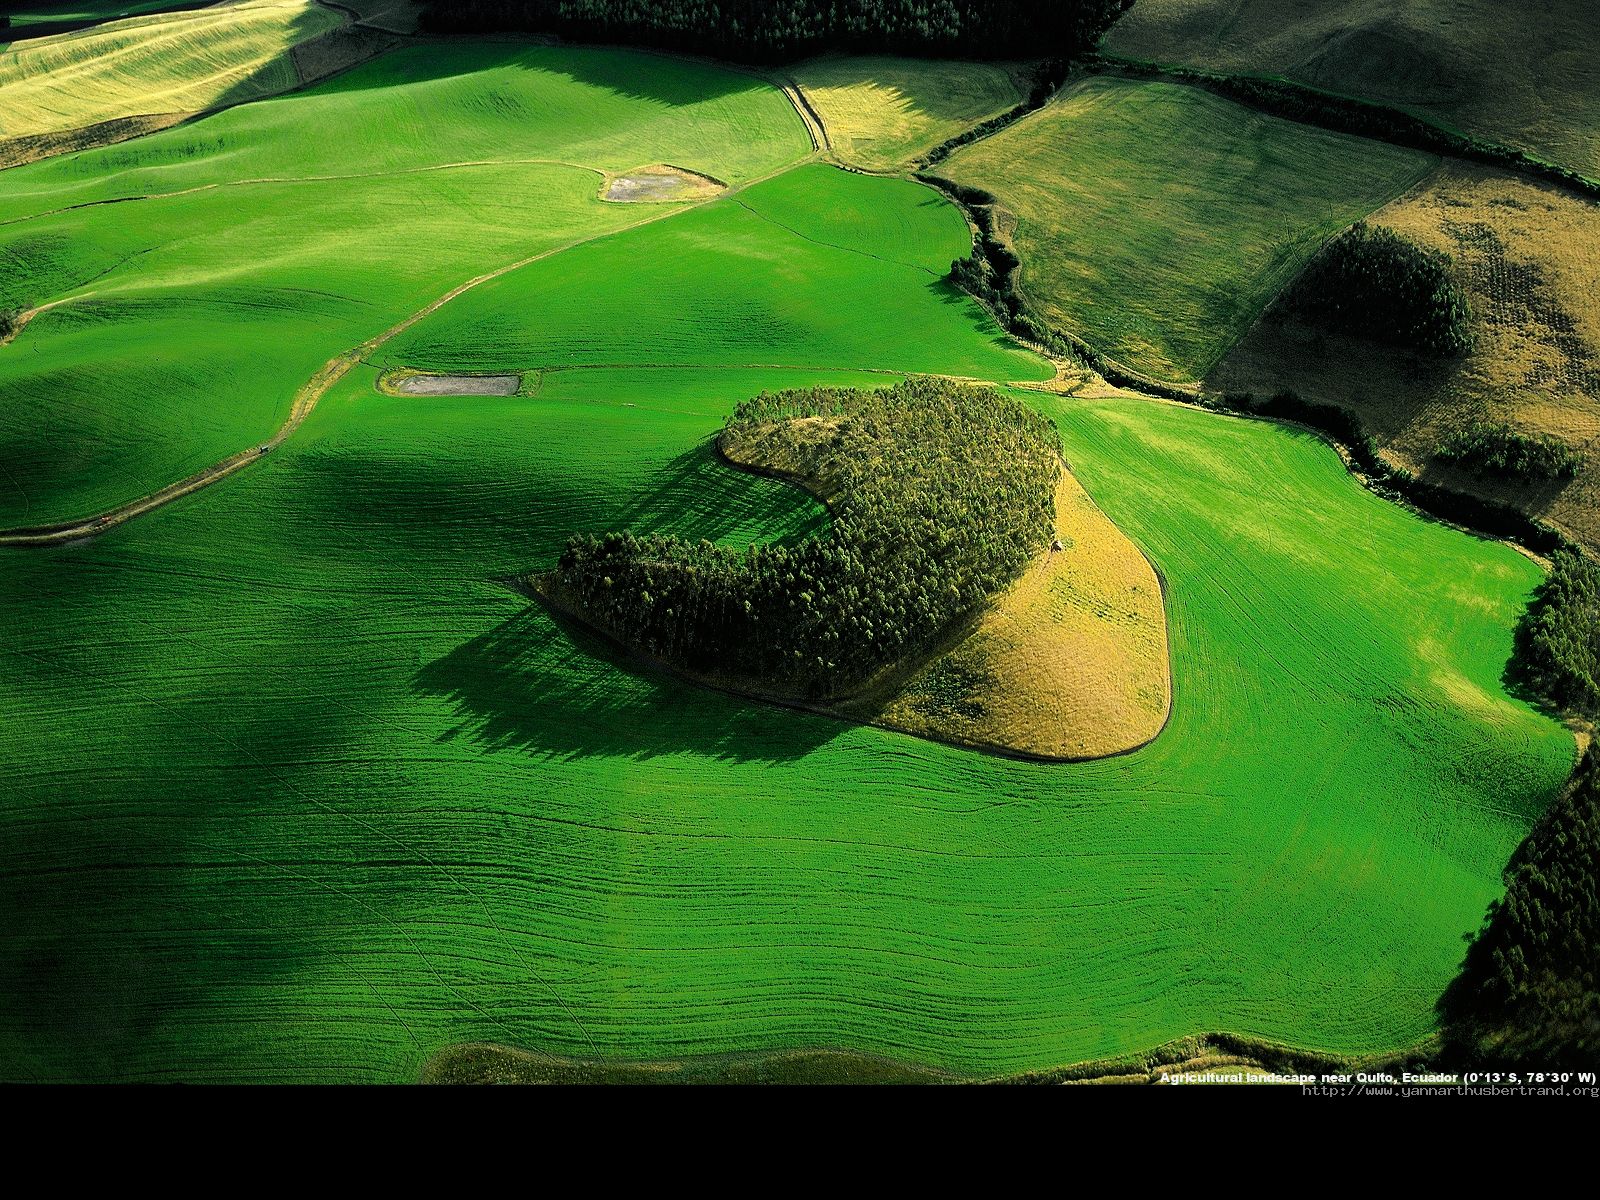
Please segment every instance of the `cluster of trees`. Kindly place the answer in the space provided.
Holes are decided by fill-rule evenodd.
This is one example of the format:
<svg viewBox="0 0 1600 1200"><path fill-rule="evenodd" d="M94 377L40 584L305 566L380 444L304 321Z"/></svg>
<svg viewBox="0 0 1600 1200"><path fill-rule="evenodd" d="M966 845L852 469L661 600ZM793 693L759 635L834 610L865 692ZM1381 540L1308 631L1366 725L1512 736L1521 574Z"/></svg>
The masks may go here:
<svg viewBox="0 0 1600 1200"><path fill-rule="evenodd" d="M963 57L1040 57L1077 55L1089 51L1132 0L533 0L424 0L423 26L438 32L536 31L576 40L638 43L750 61L783 62L827 50Z"/></svg>
<svg viewBox="0 0 1600 1200"><path fill-rule="evenodd" d="M741 550L668 536L622 533L573 537L541 588L626 644L696 674L785 698L820 700L852 695L886 670L932 652L1006 588L1054 535L1054 490L1061 468L1058 434L1048 420L994 389L923 379L876 391L813 389L762 395L740 404L718 439L723 454L743 465L796 479L827 497L833 519L829 533L791 547L766 543Z"/></svg>
<svg viewBox="0 0 1600 1200"><path fill-rule="evenodd" d="M1452 1048L1469 1061L1510 1066L1564 1068L1600 1065L1600 831L1600 748L1591 747L1568 794L1556 802L1530 835L1506 869L1506 896L1492 905L1456 979L1439 1004ZM1524 686L1552 703L1594 719L1600 717L1600 565L1569 548L1553 555L1551 573L1519 626L1512 674Z"/></svg>
<svg viewBox="0 0 1600 1200"><path fill-rule="evenodd" d="M1555 1070L1600 1067L1600 856L1600 756L1592 749L1580 769L1576 786L1550 809L1507 867L1505 897L1491 905L1484 925L1469 949L1461 972L1439 1004L1445 1030L1453 1049L1470 1062L1528 1069Z"/></svg>
<svg viewBox="0 0 1600 1200"><path fill-rule="evenodd" d="M1518 628L1512 673L1522 685L1559 707L1600 719L1600 565L1574 549L1563 549L1553 554L1551 573L1536 594Z"/></svg>
<svg viewBox="0 0 1600 1200"><path fill-rule="evenodd" d="M1433 354L1452 355L1469 351L1473 342L1467 298L1452 277L1449 258L1441 252L1418 245L1389 230L1359 222L1325 246L1297 280L1286 300L1290 306L1339 331Z"/></svg>
<svg viewBox="0 0 1600 1200"><path fill-rule="evenodd" d="M1461 465L1477 473L1533 481L1571 478L1582 463L1578 454L1560 440L1550 435L1521 433L1508 424L1478 421L1447 436L1439 445L1435 453L1440 460Z"/></svg>
<svg viewBox="0 0 1600 1200"><path fill-rule="evenodd" d="M19 313L14 309L0 309L0 341L10 337L16 328L19 317Z"/></svg>

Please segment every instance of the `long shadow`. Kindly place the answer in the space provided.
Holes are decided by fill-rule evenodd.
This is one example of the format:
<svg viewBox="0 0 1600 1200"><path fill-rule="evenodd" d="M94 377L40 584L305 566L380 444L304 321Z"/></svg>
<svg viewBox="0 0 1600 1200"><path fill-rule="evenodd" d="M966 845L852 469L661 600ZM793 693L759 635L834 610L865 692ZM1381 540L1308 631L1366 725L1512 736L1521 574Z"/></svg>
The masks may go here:
<svg viewBox="0 0 1600 1200"><path fill-rule="evenodd" d="M845 723L718 694L648 667L597 634L535 605L419 670L413 680L416 692L448 699L461 722L445 739L468 738L488 751L515 751L558 761L606 757L638 761L687 752L722 761L779 763L799 760L846 731Z"/></svg>
<svg viewBox="0 0 1600 1200"><path fill-rule="evenodd" d="M845 730L841 722L726 696L676 678L645 663L583 625L534 606L421 669L414 680L417 691L447 698L462 721L450 737L469 737L490 750L515 750L562 759L604 756L638 759L688 751L727 761L789 761L803 757ZM756 539L790 544L826 530L828 510L798 486L742 472L720 461L709 439L670 460L623 512L615 526L638 533L663 533L735 543Z"/></svg>
<svg viewBox="0 0 1600 1200"><path fill-rule="evenodd" d="M694 63L649 51L553 44L533 36L500 35L491 40L463 35L401 48L384 56L384 70L354 70L320 85L318 90L351 91L394 86L398 83L429 82L499 67L519 67L563 76L576 83L635 99L681 107L734 95L771 89L772 85L764 79L710 63Z"/></svg>
<svg viewBox="0 0 1600 1200"><path fill-rule="evenodd" d="M791 545L827 531L830 519L825 507L800 486L744 472L720 460L709 438L670 461L623 512L618 527L638 535L657 533L741 544L757 541Z"/></svg>

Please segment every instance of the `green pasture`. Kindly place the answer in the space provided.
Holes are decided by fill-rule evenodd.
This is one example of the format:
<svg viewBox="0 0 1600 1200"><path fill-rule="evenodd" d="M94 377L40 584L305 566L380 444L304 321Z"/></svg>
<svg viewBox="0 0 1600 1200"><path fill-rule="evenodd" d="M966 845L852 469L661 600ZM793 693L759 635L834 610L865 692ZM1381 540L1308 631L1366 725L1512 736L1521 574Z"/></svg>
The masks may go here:
<svg viewBox="0 0 1600 1200"><path fill-rule="evenodd" d="M602 173L667 159L738 183L780 168L806 153L804 128L779 92L742 76L647 55L476 44L400 52L311 92L231 110L203 122L111 148L6 171L0 197L0 307L28 308L65 301L35 318L12 345L0 348L0 528L84 516L132 499L269 437L286 415L296 392L321 366L482 272L674 210L601 202ZM350 137L304 136L307 128L349 130Z"/></svg>
<svg viewBox="0 0 1600 1200"><path fill-rule="evenodd" d="M1330 235L1406 190L1438 162L1429 155L1266 117L1196 88L1102 77L1081 81L1048 106L987 139L960 149L938 169L942 175L995 194L1015 220L1014 243L1023 261L1023 293L1050 323L1073 332L1113 359L1160 379L1197 380L1236 341Z"/></svg>
<svg viewBox="0 0 1600 1200"><path fill-rule="evenodd" d="M10 16L12 28L0 32L0 41L28 32L30 27L62 25L76 23L87 24L150 14L187 6L184 0L53 0L21 0L17 5L0 8L0 16Z"/></svg>
<svg viewBox="0 0 1600 1200"><path fill-rule="evenodd" d="M408 1081L441 1046L478 1040L615 1060L836 1046L978 1075L1059 1066L1221 1029L1328 1051L1387 1051L1419 1040L1510 855L1571 768L1572 736L1501 689L1514 621L1540 574L1517 553L1415 517L1360 488L1325 443L1288 429L1156 402L1021 394L1056 420L1082 482L1166 576L1175 688L1172 722L1144 751L1088 764L1023 764L727 697L641 670L513 591L506 581L550 564L571 533L624 528L744 543L811 536L828 517L802 490L720 467L707 444L736 402L764 389L885 384L914 371L1023 382L1052 372L1005 341L943 274L968 241L961 215L925 187L806 164L804 131L779 94L739 77L651 56L465 44L386 58L317 91L248 106L169 134L0 175L0 285L69 298L0 350L0 488L7 525L113 503L267 433L316 367L474 274L580 240L439 307L342 379L288 442L245 472L91 541L0 559L0 1079ZM752 186L630 229L634 211L597 202L592 172L666 160ZM522 396L391 397L377 390L385 369L525 371ZM334 112L390 141L312 136ZM85 201L202 187L191 195L61 211ZM363 178L257 184L345 167Z"/></svg>

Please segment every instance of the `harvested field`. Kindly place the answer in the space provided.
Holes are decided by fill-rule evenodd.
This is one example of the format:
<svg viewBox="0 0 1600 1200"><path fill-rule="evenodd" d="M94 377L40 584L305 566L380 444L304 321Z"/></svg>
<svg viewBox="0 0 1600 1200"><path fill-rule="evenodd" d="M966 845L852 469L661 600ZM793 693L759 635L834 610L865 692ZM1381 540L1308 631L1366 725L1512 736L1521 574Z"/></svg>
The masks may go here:
<svg viewBox="0 0 1600 1200"><path fill-rule="evenodd" d="M302 83L289 53L297 43L316 38L344 25L349 17L309 0L246 0L240 3L110 22L77 32L15 43L0 53L0 140L59 133L113 120L153 114L191 113L283 92Z"/></svg>
<svg viewBox="0 0 1600 1200"><path fill-rule="evenodd" d="M914 60L883 57L826 57L806 61L793 69L793 78L825 126L837 160L870 170L891 171L905 166L949 138L1019 104L1029 91L1020 65Z"/></svg>
<svg viewBox="0 0 1600 1200"><path fill-rule="evenodd" d="M393 391L410 395L453 396L515 396L521 385L521 376L514 374L488 375L449 375L411 374L387 382L387 386Z"/></svg>
<svg viewBox="0 0 1600 1200"><path fill-rule="evenodd" d="M1046 550L962 644L917 674L869 719L886 727L964 745L1050 759L1083 760L1127 752L1154 739L1169 716L1171 697L1166 621L1160 579L1138 548L1101 512L1070 472L1063 472L1056 497L1059 550Z"/></svg>
<svg viewBox="0 0 1600 1200"><path fill-rule="evenodd" d="M1271 393L1286 386L1315 401L1338 404L1357 412L1391 461L1446 485L1516 505L1549 520L1592 549L1600 549L1600 305L1600 227L1594 205L1549 186L1471 164L1452 164L1370 219L1451 256L1472 308L1476 347L1462 359L1436 360L1332 335L1299 321L1268 314L1206 381L1217 389ZM1533 483L1483 477L1439 462L1433 456L1445 436L1475 421L1506 423L1523 432L1550 434L1583 457L1576 478Z"/></svg>

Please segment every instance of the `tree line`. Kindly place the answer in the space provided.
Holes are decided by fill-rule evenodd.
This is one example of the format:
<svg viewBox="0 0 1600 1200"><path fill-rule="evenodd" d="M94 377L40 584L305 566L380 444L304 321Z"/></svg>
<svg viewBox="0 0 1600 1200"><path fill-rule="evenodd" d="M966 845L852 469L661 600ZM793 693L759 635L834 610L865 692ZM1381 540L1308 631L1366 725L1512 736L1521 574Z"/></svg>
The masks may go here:
<svg viewBox="0 0 1600 1200"><path fill-rule="evenodd" d="M1088 52L1132 0L648 0L424 0L422 27L436 32L471 33L512 30L552 33L571 40L641 44L755 62L783 62L828 50L978 58L1074 56Z"/></svg>
<svg viewBox="0 0 1600 1200"><path fill-rule="evenodd" d="M1575 786L1552 806L1517 852L1507 871L1505 897L1492 904L1458 976L1439 1003L1448 1049L1468 1064L1542 1070L1600 1067L1600 842L1600 757L1592 749L1580 769Z"/></svg>
<svg viewBox="0 0 1600 1200"><path fill-rule="evenodd" d="M1418 245L1390 230L1359 222L1328 243L1304 270L1284 298L1287 306L1340 332L1436 355L1456 355L1468 351L1473 343L1467 298L1452 276L1448 255Z"/></svg>
<svg viewBox="0 0 1600 1200"><path fill-rule="evenodd" d="M717 440L720 451L736 463L797 480L827 498L833 522L828 533L793 546L761 543L744 550L657 534L614 533L571 538L553 571L534 584L625 644L690 672L770 695L817 701L853 694L889 668L933 652L1011 583L1054 536L1054 491L1062 463L1055 426L1031 409L991 388L918 378L885 390L808 389L758 396L739 405Z"/></svg>

